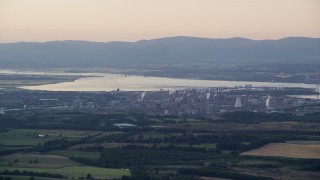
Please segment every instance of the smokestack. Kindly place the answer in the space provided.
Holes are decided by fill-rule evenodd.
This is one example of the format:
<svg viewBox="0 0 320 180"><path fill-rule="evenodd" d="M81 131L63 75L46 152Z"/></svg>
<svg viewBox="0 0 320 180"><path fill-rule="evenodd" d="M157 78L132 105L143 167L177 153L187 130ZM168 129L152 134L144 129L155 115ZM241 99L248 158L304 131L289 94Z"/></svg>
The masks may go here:
<svg viewBox="0 0 320 180"><path fill-rule="evenodd" d="M242 108L242 106L241 97L240 96L236 97L235 109L236 108Z"/></svg>
<svg viewBox="0 0 320 180"><path fill-rule="evenodd" d="M266 100L266 108L269 109L270 109L270 104L271 96L268 95L267 99Z"/></svg>
<svg viewBox="0 0 320 180"><path fill-rule="evenodd" d="M208 101L211 95L210 92L206 94L206 98Z"/></svg>
<svg viewBox="0 0 320 180"><path fill-rule="evenodd" d="M143 101L146 93L147 92L143 92L141 95L141 101Z"/></svg>

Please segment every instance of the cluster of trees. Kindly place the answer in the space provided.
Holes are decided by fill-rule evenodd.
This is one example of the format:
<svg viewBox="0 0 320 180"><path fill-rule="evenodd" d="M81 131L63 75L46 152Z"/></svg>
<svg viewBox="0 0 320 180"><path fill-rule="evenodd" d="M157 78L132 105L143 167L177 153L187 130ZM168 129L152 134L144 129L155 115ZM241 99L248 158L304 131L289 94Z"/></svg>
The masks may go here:
<svg viewBox="0 0 320 180"><path fill-rule="evenodd" d="M213 151L209 151L203 148L184 147L170 146L158 148L154 147L150 148L138 146L125 146L127 147L106 149L101 153L101 158L97 162L97 166L110 167L127 167L129 168L138 166L149 165L174 165L181 164L179 165L192 164L199 163L199 161L207 159L211 159L220 158L226 155Z"/></svg>
<svg viewBox="0 0 320 180"><path fill-rule="evenodd" d="M200 161L211 159L211 160L215 160L225 158L230 155L223 154L214 150L206 150L205 148L183 147L176 146L156 147L148 147L129 145L124 147L118 148L99 148L99 152L103 151L102 152L100 158L96 160L80 157L72 157L71 159L81 163L93 166L120 168L126 167L131 169L137 166L158 165L174 165L197 164L202 166L204 164Z"/></svg>
<svg viewBox="0 0 320 180"><path fill-rule="evenodd" d="M320 140L320 132L314 131L307 131L303 132L299 131L278 131L245 131L219 132L213 132L209 134L196 135L192 133L172 134L166 134L165 132L163 137L151 137L145 138L144 133L134 132L130 132L119 134L115 134L94 139L94 142L106 142L139 143L158 144L162 143L175 145L176 144L187 144L191 145L202 144L216 144L216 148L222 150L229 150L241 152L261 147L269 143L279 143L284 142L290 140Z"/></svg>
<svg viewBox="0 0 320 180"><path fill-rule="evenodd" d="M6 177L0 176L0 180L12 180L12 178L10 177Z"/></svg>
<svg viewBox="0 0 320 180"><path fill-rule="evenodd" d="M294 158L276 157L265 157L262 156L258 157L246 157L246 159L250 159L260 160L264 160L276 162L280 164L288 164L295 167L295 169L301 170L304 171L313 171L320 172L320 159L304 159Z"/></svg>
<svg viewBox="0 0 320 180"><path fill-rule="evenodd" d="M139 167L132 168L131 172L131 176L124 176L120 179L123 180L164 180L162 179L171 180L198 180L201 178L190 175L185 175L174 172L169 170L163 169L159 170L158 168L149 168L141 166L137 166Z"/></svg>
<svg viewBox="0 0 320 180"><path fill-rule="evenodd" d="M116 114L99 114L79 112L40 112L31 112L25 113L24 112L17 114L8 114L0 116L0 126L3 131L7 128L19 128L42 129L59 129L82 130L86 130L109 131L117 131L121 130L117 127L113 126L113 124L118 123L133 123L137 125L146 126L151 125L156 123L155 121L149 120L154 117L148 115L140 113ZM45 114L45 118L41 117ZM164 118L162 117L156 117L159 118Z"/></svg>
<svg viewBox="0 0 320 180"><path fill-rule="evenodd" d="M159 180L164 179L173 180L184 180L182 179L189 180L197 180L202 179L199 177L213 177L233 179L246 180L270 180L274 179L270 177L257 176L245 174L242 174L230 168L223 167L205 168L179 168L175 171L171 171L173 169L167 170L164 168L154 168L143 166L137 166L133 168L132 168L131 172L132 176L131 177L125 176L122 177L121 180L138 180L142 179L151 180Z"/></svg>
<svg viewBox="0 0 320 180"><path fill-rule="evenodd" d="M26 171L22 171L22 172L18 170L11 171L7 170L6 170L2 172L0 172L1 175L11 175L28 176L33 176L42 177L59 178L64 178L64 176L60 174L50 174L46 172L40 173L41 172Z"/></svg>
<svg viewBox="0 0 320 180"><path fill-rule="evenodd" d="M239 112L228 113L222 116L222 119L217 122L221 123L225 122L232 123L247 123L252 124L264 122L280 122L291 121L309 123L320 123L320 112L319 112L308 114L301 116L288 113L271 113L257 112L237 111Z"/></svg>
<svg viewBox="0 0 320 180"><path fill-rule="evenodd" d="M224 171L220 170L204 168L192 168L194 169L188 168L180 168L182 169L178 169L178 171L180 174L193 175L199 176L214 177L224 178L242 180L271 180L274 178L269 177L257 176L242 174L239 173L229 169Z"/></svg>
<svg viewBox="0 0 320 180"><path fill-rule="evenodd" d="M0 127L5 129L16 128L39 129L51 129L74 130L86 130L109 131L116 131L120 129L113 126L99 126L100 120L99 115L93 115L84 114L79 112L77 115L66 115L63 119L61 115L53 116L49 116L45 118L41 118L41 114L18 114L20 115L13 114L9 114L0 116Z"/></svg>
<svg viewBox="0 0 320 180"><path fill-rule="evenodd" d="M87 140L83 139L69 141L65 139L56 139L48 141L47 141L42 144L38 144L38 145L30 149L28 149L28 151L45 152L56 150L60 150L67 149L67 148L77 144L85 143L86 141Z"/></svg>
<svg viewBox="0 0 320 180"><path fill-rule="evenodd" d="M0 149L0 156L4 155L11 154L15 153L19 151L18 149Z"/></svg>

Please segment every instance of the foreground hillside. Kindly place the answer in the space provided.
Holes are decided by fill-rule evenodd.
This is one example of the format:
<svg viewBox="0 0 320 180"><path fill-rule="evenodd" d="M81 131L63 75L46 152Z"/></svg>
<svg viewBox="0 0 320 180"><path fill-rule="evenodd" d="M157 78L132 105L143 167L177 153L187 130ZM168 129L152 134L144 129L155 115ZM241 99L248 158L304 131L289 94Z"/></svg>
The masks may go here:
<svg viewBox="0 0 320 180"><path fill-rule="evenodd" d="M28 179L32 177L36 179L132 179L174 179L193 180L223 178L228 179L306 179L315 180L320 178L319 168L320 160L319 148L320 136L320 121L310 121L319 117L319 113L299 117L279 122L270 114L256 114L254 119L249 122L235 118L225 117L218 120L155 116L133 113L109 114L96 114L92 112L62 111L52 111L48 112L36 111L28 111L24 112L11 112L5 115L0 115L0 177L15 179ZM238 112L237 117L247 119L246 113ZM125 127L126 123L131 123L139 125L134 127ZM261 122L260 115L272 122ZM289 151L285 150L293 147L302 151L297 153L293 148ZM123 123L123 127L117 127L113 123Z"/></svg>

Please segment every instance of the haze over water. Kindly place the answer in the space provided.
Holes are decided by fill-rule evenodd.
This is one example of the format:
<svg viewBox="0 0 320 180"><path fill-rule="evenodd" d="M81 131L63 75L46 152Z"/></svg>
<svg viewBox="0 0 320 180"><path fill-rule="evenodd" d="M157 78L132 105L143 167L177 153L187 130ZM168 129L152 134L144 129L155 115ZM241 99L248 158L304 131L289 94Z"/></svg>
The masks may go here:
<svg viewBox="0 0 320 180"><path fill-rule="evenodd" d="M114 91L118 89L122 91L156 91L161 89L166 90L172 90L194 88L226 87L244 86L249 84L255 87L294 87L311 88L315 88L315 84L291 83L283 83L261 82L232 81L208 80L182 79L174 78L152 77L136 76L116 75L110 74L106 74L101 77L87 77L78 79L72 82L65 82L54 84L43 85L37 86L30 86L20 87L23 89L36 90L59 91Z"/></svg>
<svg viewBox="0 0 320 180"><path fill-rule="evenodd" d="M51 72L31 71L22 71L3 69L5 70L0 70L0 74L14 74L37 75L45 75L54 76L58 75L69 76L85 76L83 77L71 82L63 82L59 83L42 85L32 86L24 86L19 88L23 89L34 90L59 91L114 91L118 89L122 91L157 91L161 89L166 90L173 90L195 88L226 87L230 87L243 86L250 85L254 87L287 87L306 88L313 89L317 86L315 84L293 83L269 82L235 81L209 80L185 79L176 78L158 77L153 77L130 75L117 74L103 73L80 73L58 72L49 71Z"/></svg>

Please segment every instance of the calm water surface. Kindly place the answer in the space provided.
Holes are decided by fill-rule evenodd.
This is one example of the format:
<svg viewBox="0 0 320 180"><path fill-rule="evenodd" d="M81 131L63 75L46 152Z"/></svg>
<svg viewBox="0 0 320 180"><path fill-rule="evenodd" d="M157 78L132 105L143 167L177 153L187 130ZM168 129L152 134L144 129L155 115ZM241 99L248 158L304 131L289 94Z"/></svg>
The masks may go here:
<svg viewBox="0 0 320 180"><path fill-rule="evenodd" d="M316 95L290 95L290 97L293 97L305 99L319 99L320 96Z"/></svg>
<svg viewBox="0 0 320 180"><path fill-rule="evenodd" d="M191 88L198 88L221 87L227 87L244 86L249 84L255 87L291 87L314 88L317 86L313 84L293 83L283 83L261 82L232 81L208 80L181 79L175 78L150 77L140 76L131 76L116 74L94 73L77 73L55 72L26 71L6 70L0 70L0 73L5 74L16 74L49 75L53 75L92 76L90 77L84 77L76 80L72 82L64 82L60 83L43 85L19 87L23 89L34 90L62 91L113 91L119 89L123 91L156 91L162 89L167 90L171 90Z"/></svg>
<svg viewBox="0 0 320 180"><path fill-rule="evenodd" d="M44 85L36 86L32 86L20 87L24 89L35 90L62 91L113 91L119 88L120 90L125 91L154 91L162 89L166 90L170 90L190 88L197 88L220 87L227 87L244 86L250 84L254 87L296 87L311 88L315 88L315 85L311 84L293 83L282 83L260 82L231 81L205 80L181 79L173 78L151 77L135 76L113 75L109 74L101 77L91 77L81 78L76 80L72 82L65 82L61 83Z"/></svg>

